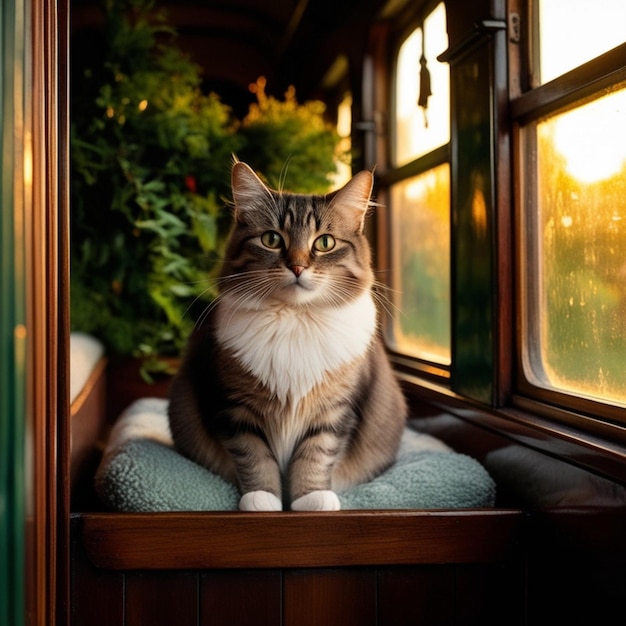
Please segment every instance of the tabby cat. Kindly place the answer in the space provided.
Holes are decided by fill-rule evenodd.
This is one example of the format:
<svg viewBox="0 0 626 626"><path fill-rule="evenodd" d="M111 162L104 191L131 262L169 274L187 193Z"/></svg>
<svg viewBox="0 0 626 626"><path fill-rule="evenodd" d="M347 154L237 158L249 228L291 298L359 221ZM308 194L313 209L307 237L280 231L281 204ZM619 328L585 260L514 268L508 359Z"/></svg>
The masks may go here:
<svg viewBox="0 0 626 626"><path fill-rule="evenodd" d="M248 511L293 510L339 510L340 504L336 492L374 477L393 464L406 418L406 404L377 333L377 320L369 246L363 233L364 219L371 202L373 174L363 170L340 190L327 196L281 193L268 188L245 163L235 162L232 173L234 221L219 282L220 294L192 334L179 372L171 387L169 421L176 446L183 454L236 484L241 494L239 509Z"/></svg>

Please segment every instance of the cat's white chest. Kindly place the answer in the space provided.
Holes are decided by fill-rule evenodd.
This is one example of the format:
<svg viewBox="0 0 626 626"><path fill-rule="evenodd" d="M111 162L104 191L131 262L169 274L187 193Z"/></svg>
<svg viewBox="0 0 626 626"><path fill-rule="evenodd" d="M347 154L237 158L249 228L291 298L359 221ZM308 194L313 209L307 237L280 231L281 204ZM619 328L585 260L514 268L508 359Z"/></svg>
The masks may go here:
<svg viewBox="0 0 626 626"><path fill-rule="evenodd" d="M287 307L274 307L262 310L238 309L236 302L224 297L220 302L217 312L217 340L221 345L230 349L241 363L267 386L281 402L295 405L317 384L327 375L364 354L368 349L376 329L376 308L371 294L365 293L356 300L340 307L312 311Z"/></svg>

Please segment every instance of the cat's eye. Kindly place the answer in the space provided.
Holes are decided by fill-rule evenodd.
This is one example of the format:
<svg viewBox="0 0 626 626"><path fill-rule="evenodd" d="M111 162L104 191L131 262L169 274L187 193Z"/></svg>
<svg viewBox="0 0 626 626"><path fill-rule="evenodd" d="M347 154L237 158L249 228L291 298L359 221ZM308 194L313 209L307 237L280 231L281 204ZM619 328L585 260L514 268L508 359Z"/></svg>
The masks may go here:
<svg viewBox="0 0 626 626"><path fill-rule="evenodd" d="M283 240L280 234L274 231L267 231L262 234L261 239L262 244L266 247L270 249L277 249L282 246Z"/></svg>
<svg viewBox="0 0 626 626"><path fill-rule="evenodd" d="M332 235L328 234L324 234L316 239L313 245L314 249L320 252L327 252L333 249L336 243L335 239Z"/></svg>

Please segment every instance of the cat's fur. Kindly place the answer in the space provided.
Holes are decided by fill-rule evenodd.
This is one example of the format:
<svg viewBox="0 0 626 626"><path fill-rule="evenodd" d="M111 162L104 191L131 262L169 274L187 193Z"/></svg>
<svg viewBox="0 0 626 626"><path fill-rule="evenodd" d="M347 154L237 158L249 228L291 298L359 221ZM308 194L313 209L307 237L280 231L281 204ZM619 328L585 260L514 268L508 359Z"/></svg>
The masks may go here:
<svg viewBox="0 0 626 626"><path fill-rule="evenodd" d="M406 404L378 336L369 246L363 234L364 219L370 203L373 180L371 172L359 172L344 188L328 196L281 193L268 189L246 164L235 162L232 174L235 222L227 248L218 298L194 332L170 393L169 421L176 446L185 455L236 484L241 492L241 510L338 510L337 490L371 479L393 463L406 419Z"/></svg>

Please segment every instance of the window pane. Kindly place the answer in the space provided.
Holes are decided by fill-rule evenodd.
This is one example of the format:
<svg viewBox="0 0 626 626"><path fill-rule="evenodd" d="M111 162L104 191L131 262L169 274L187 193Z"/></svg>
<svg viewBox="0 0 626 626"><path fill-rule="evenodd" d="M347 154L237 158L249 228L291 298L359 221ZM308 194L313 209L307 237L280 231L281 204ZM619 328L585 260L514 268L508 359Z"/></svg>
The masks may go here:
<svg viewBox="0 0 626 626"><path fill-rule="evenodd" d="M436 57L448 48L445 8L441 2L424 21L425 40L424 45L427 71L430 77L430 90L432 94L428 99L426 108L417 105L420 94L420 59L422 55L422 29L418 28L406 39L399 51L396 76L395 147L395 165L402 165L433 150L449 141L449 69L448 64L438 62Z"/></svg>
<svg viewBox="0 0 626 626"><path fill-rule="evenodd" d="M450 214L449 165L446 163L418 176L406 180L391 187L393 241L392 256L394 319L394 348L404 353L441 364L450 364Z"/></svg>
<svg viewBox="0 0 626 626"><path fill-rule="evenodd" d="M626 41L626 2L622 0L539 0L539 34L540 82L545 83L611 49Z"/></svg>
<svg viewBox="0 0 626 626"><path fill-rule="evenodd" d="M340 141L337 147L337 152L340 156L336 160L337 171L333 179L332 189L337 189L341 188L349 181L352 176L352 168L349 156L351 152L351 131L352 109L352 97L350 93L346 93L337 108L337 132L340 138Z"/></svg>
<svg viewBox="0 0 626 626"><path fill-rule="evenodd" d="M546 386L620 403L626 400L626 141L626 89L536 124L537 144L538 264L537 269L542 280L537 283L539 299L536 334L541 344L532 366L534 375Z"/></svg>

